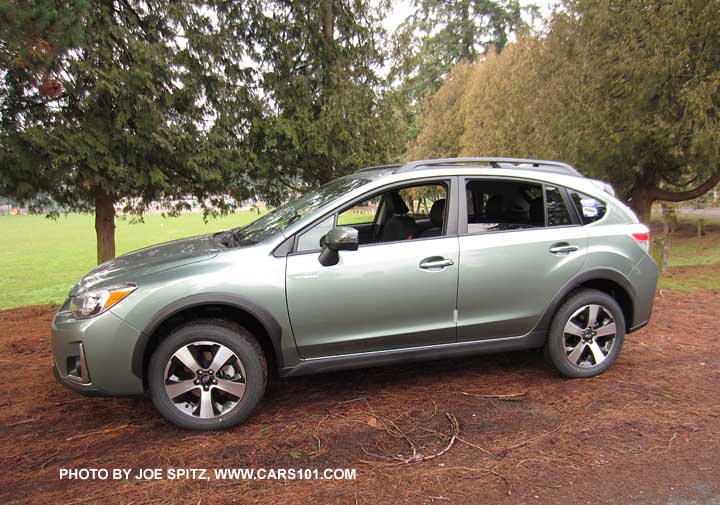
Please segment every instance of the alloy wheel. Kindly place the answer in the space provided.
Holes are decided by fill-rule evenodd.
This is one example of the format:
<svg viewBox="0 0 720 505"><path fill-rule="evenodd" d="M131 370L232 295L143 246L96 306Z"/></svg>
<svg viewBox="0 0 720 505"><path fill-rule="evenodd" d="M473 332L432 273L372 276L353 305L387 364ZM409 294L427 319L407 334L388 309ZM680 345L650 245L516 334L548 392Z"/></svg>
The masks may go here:
<svg viewBox="0 0 720 505"><path fill-rule="evenodd" d="M576 310L566 323L563 333L564 350L566 359L574 366L584 368L591 368L599 365L609 357L615 343L617 333L616 322L609 310L599 304L588 304Z"/></svg>
<svg viewBox="0 0 720 505"><path fill-rule="evenodd" d="M175 406L184 413L195 418L210 419L225 415L237 405L245 394L246 384L245 380L246 376L244 367L237 355L225 345L211 341L197 341L186 345L178 349L167 362L164 373L164 386L168 397Z"/></svg>

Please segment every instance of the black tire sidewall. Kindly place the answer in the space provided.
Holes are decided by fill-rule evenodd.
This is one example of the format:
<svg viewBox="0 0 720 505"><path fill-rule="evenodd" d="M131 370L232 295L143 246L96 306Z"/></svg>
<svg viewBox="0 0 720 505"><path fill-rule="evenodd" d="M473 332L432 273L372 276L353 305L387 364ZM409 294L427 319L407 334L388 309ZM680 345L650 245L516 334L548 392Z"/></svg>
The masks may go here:
<svg viewBox="0 0 720 505"><path fill-rule="evenodd" d="M545 354L547 358L562 375L569 378L587 378L596 376L604 372L612 366L617 359L623 346L625 333L625 319L622 309L614 298L601 291L590 289L583 289L575 292L563 303L556 313L551 324L545 347ZM617 330L614 344L610 353L607 357L599 366L584 368L572 365L565 356L564 343L564 329L567 322L574 312L583 306L596 303L610 312L615 321Z"/></svg>
<svg viewBox="0 0 720 505"><path fill-rule="evenodd" d="M264 393L267 382L267 364L261 348L256 339L242 326L224 321L211 321L192 322L179 327L163 340L152 355L148 368L148 384L153 404L165 419L179 427L192 430L216 430L225 429L243 422L254 412ZM164 385L164 371L168 360L180 347L196 341L213 341L226 346L236 354L242 363L246 377L246 388L242 399L228 414L212 419L204 419L194 418L180 411L167 396Z"/></svg>

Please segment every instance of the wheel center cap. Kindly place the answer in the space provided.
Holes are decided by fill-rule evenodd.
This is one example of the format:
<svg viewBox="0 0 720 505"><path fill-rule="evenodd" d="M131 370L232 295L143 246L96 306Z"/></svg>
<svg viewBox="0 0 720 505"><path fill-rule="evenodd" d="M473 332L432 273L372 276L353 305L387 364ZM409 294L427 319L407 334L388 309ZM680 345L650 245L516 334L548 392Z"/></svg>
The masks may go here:
<svg viewBox="0 0 720 505"><path fill-rule="evenodd" d="M207 374L203 374L200 378L200 383L203 385L207 385L211 383L212 382L212 378Z"/></svg>

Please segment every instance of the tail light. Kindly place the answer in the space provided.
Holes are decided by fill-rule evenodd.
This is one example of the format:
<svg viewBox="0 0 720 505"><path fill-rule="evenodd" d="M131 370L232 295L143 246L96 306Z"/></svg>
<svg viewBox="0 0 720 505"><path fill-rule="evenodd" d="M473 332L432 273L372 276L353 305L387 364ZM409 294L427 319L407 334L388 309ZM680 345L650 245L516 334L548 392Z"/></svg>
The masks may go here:
<svg viewBox="0 0 720 505"><path fill-rule="evenodd" d="M644 225L640 224L634 224L630 225L628 231L632 237L636 242L646 253L650 254L650 231L648 227Z"/></svg>

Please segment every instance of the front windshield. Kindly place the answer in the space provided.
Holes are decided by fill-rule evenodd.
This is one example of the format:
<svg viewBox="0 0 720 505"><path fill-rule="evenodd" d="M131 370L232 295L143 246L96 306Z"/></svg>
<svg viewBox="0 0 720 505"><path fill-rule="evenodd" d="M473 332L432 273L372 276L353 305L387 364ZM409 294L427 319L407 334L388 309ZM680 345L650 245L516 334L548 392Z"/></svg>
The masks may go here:
<svg viewBox="0 0 720 505"><path fill-rule="evenodd" d="M334 180L317 189L310 191L299 198L286 203L246 226L232 230L233 241L238 245L249 245L261 242L278 232L282 232L293 223L331 202L340 196L371 181L365 178L348 177Z"/></svg>

